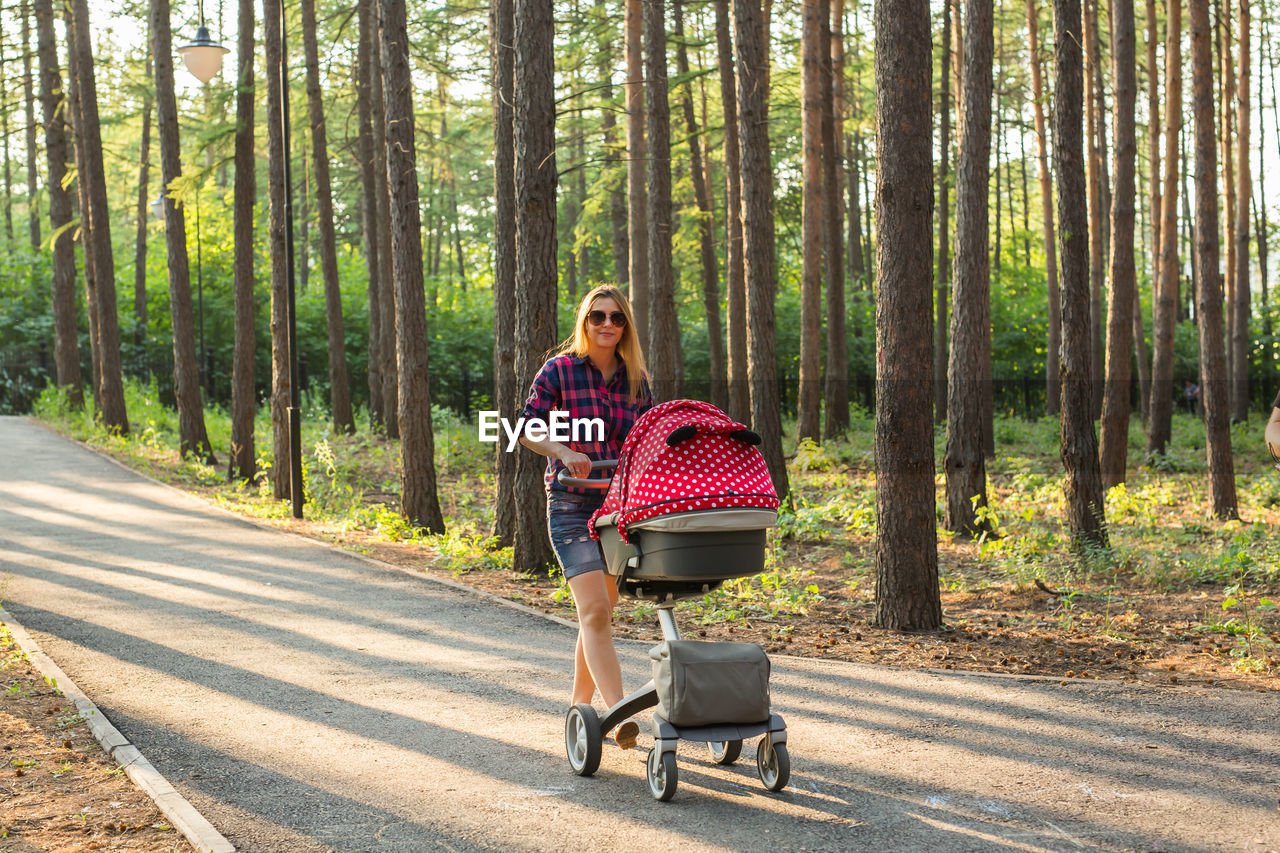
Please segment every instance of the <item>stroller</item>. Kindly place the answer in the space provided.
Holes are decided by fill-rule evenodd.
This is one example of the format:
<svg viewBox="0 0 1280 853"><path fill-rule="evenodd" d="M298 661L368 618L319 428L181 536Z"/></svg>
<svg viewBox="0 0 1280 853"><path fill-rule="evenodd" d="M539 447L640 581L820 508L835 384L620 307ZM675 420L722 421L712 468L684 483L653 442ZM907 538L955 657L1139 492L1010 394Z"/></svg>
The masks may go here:
<svg viewBox="0 0 1280 853"><path fill-rule="evenodd" d="M569 762L576 775L591 776L599 767L604 733L641 711L652 707L655 744L647 758L647 778L651 793L658 801L669 801L677 788L676 748L679 740L707 742L713 762L728 766L740 756L744 739L762 735L756 754L759 777L768 791L780 791L788 784L790 771L785 722L770 710L768 690L769 661L759 644L681 641L672 610L679 599L705 595L729 579L761 573L765 562L766 529L776 524L777 497L755 434L706 402L679 400L658 405L639 418L624 442L619 461L595 462L592 469L617 468L611 480L579 479L560 471L560 482L573 487L608 487L607 499L588 524L592 537L600 540L608 572L623 595L656 603L665 642L650 650L654 679L600 716L590 703L577 704L567 713L565 733Z"/></svg>

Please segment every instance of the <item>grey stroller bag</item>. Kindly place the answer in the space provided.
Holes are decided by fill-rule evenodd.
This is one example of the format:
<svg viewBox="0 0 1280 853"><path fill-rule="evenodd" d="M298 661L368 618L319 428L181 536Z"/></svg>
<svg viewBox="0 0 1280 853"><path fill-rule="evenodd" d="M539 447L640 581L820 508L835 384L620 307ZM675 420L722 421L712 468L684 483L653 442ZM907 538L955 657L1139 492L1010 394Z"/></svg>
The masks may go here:
<svg viewBox="0 0 1280 853"><path fill-rule="evenodd" d="M657 692L659 712L673 725L691 727L718 724L750 724L770 720L769 684L770 662L763 649L755 643L707 642L675 640L665 642L650 649L654 685Z"/></svg>

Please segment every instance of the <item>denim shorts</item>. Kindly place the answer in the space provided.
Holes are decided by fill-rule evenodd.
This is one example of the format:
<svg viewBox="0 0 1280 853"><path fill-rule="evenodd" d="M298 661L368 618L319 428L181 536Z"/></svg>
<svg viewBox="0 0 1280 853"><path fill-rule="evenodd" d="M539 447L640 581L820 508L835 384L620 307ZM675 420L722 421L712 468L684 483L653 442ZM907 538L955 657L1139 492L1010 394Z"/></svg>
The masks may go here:
<svg viewBox="0 0 1280 853"><path fill-rule="evenodd" d="M566 579L593 571L605 569L605 563L599 542L590 538L588 531L588 520L603 503L605 496L603 491L598 495L584 495L551 489L548 493L548 504L547 515L550 540Z"/></svg>

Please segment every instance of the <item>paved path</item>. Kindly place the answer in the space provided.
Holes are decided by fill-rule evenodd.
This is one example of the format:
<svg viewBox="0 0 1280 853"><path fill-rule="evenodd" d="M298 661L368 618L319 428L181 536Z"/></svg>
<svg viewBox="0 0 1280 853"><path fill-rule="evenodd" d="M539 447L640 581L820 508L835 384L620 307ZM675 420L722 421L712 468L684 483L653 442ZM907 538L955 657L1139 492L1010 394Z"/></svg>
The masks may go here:
<svg viewBox="0 0 1280 853"><path fill-rule="evenodd" d="M750 760L727 769L711 765L695 745L681 747L679 792L669 805L653 802L643 780L643 752L608 749L596 778L574 777L563 756L562 718L574 634L562 625L317 544L248 523L130 473L24 419L0 418L0 573L7 608L168 779L241 850L304 853L311 851L868 850L1280 850L1280 743L1276 695L911 672L855 664L776 658L773 702L789 723L793 786L779 796L763 792ZM629 643L622 649L628 685L647 678L645 647Z"/></svg>

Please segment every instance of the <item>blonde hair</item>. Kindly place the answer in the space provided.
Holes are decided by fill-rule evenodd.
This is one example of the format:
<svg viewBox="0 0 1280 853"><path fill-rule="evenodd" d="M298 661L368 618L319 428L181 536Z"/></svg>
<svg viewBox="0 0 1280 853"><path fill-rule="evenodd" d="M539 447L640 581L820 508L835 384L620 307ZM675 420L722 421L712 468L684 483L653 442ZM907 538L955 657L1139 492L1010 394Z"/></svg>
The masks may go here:
<svg viewBox="0 0 1280 853"><path fill-rule="evenodd" d="M628 402L634 402L638 396L646 371L645 358L636 332L632 307L624 292L614 285L605 284L597 286L585 294L578 306L573 333L555 349L554 355L569 354L580 358L589 354L589 340L587 334L588 316L595 301L602 298L609 298L615 301L626 318L626 325L616 346L616 354L626 366L629 387Z"/></svg>

